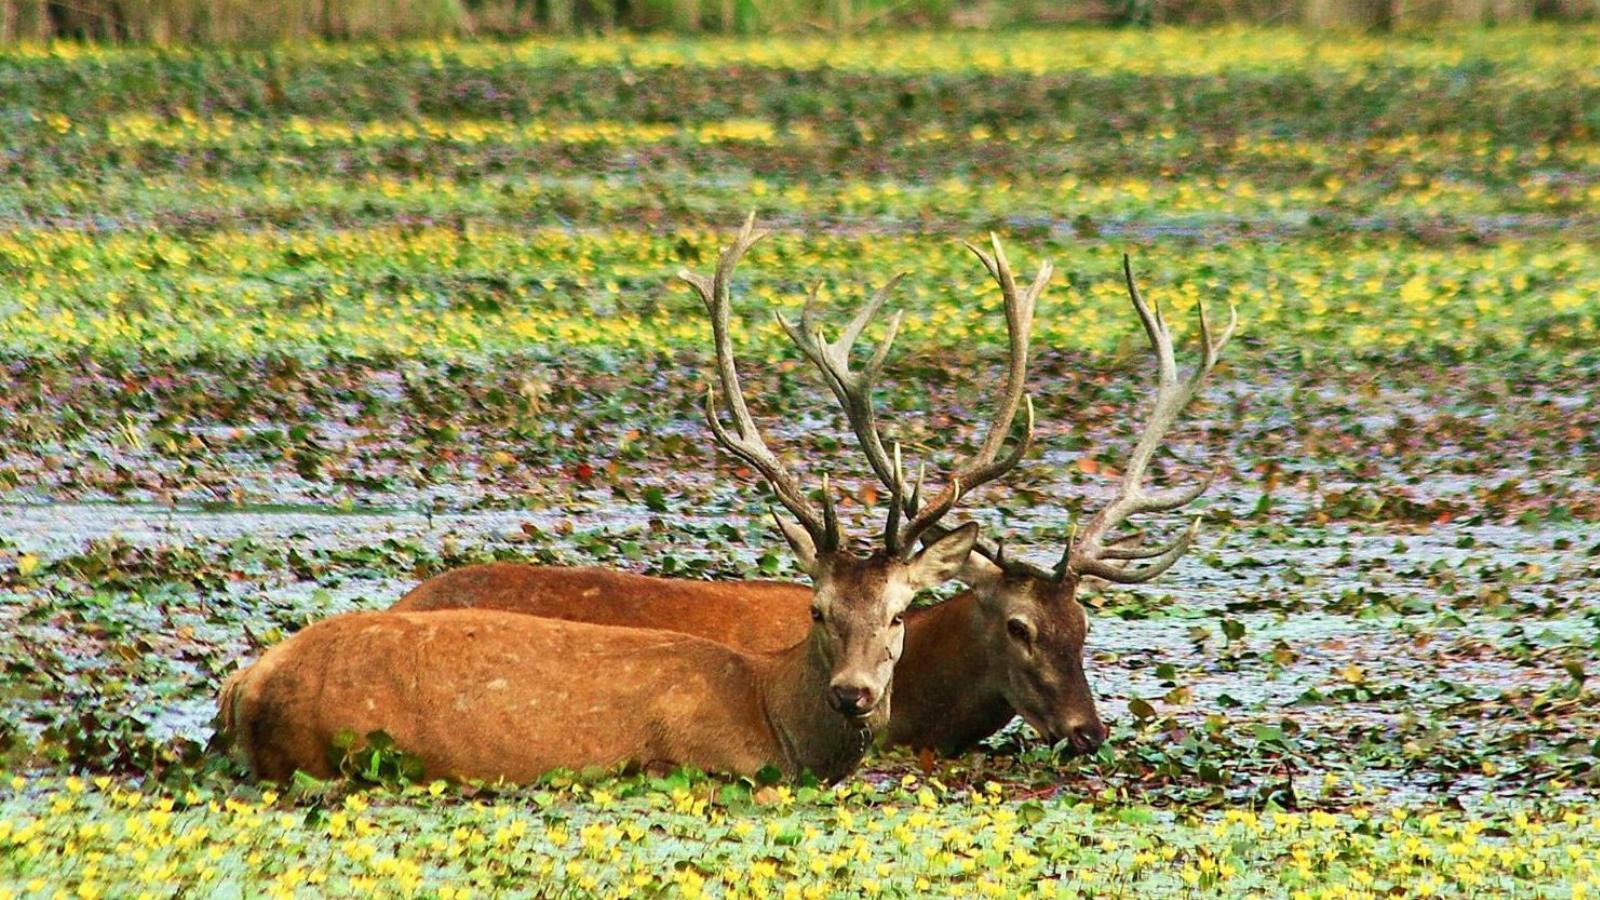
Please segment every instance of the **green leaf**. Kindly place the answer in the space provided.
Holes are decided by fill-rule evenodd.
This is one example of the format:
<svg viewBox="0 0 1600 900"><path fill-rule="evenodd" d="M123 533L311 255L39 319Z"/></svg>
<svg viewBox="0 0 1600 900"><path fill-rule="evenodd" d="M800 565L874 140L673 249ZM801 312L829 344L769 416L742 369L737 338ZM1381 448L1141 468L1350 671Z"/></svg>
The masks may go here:
<svg viewBox="0 0 1600 900"><path fill-rule="evenodd" d="M1153 812L1148 807L1123 807L1117 811L1117 817L1120 822L1130 825L1144 825L1153 823L1155 819Z"/></svg>
<svg viewBox="0 0 1600 900"><path fill-rule="evenodd" d="M1282 744L1286 738L1281 728L1261 723L1256 723L1251 727L1256 741Z"/></svg>
<svg viewBox="0 0 1600 900"><path fill-rule="evenodd" d="M666 513L668 509L665 492L659 486L648 486L642 492L642 497L648 509L655 512Z"/></svg>
<svg viewBox="0 0 1600 900"><path fill-rule="evenodd" d="M1037 824L1045 818L1046 811L1043 805L1037 800L1030 800L1021 804L1017 810L1017 817L1027 826L1032 826Z"/></svg>

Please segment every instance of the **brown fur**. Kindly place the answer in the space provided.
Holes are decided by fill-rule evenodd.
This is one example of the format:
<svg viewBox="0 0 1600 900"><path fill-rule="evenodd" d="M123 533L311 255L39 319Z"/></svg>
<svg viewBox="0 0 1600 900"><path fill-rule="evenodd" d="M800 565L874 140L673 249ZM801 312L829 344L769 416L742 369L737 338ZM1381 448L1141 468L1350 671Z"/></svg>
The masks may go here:
<svg viewBox="0 0 1600 900"><path fill-rule="evenodd" d="M1083 670L1084 617L1069 588L1000 577L977 565L969 567L978 587L937 606L908 611L904 653L896 667L887 743L959 754L997 731L1019 713L1051 740L1067 737L1078 726L1103 735ZM428 579L406 594L392 609L414 611L469 607L489 608L560 619L678 631L751 651L800 639L808 631L812 590L800 584L773 581L713 582L659 578L600 568L566 568L497 563L453 570ZM1020 649L1006 629L1009 618L1025 615L1036 630L1034 646Z"/></svg>
<svg viewBox="0 0 1600 900"><path fill-rule="evenodd" d="M814 591L806 585L775 581L716 582L646 577L598 567L539 567L510 563L494 563L453 569L422 582L392 606L391 611L417 612L444 609L475 608L530 613L551 618L607 625L670 630L703 637L744 650L769 652L791 647L805 636L810 626L809 609Z"/></svg>
<svg viewBox="0 0 1600 900"><path fill-rule="evenodd" d="M475 608L347 614L313 625L279 645L223 686L218 717L259 777L279 780L299 769L322 776L334 773L327 754L339 732L385 731L399 747L422 758L426 776L526 782L551 769L665 763L750 775L770 763L789 773L809 771L829 780L850 772L888 719L894 668L904 649L904 613L918 591L950 580L966 565L978 528L970 523L931 542L909 559L877 552L863 558L838 549L819 555L806 530L779 521L812 580L809 627L793 645L775 652L751 652L680 632L604 625ZM479 600L510 596L491 589ZM481 572L456 576L474 584Z"/></svg>
<svg viewBox="0 0 1600 900"><path fill-rule="evenodd" d="M849 720L825 704L827 669L816 659L822 641L812 637L774 654L746 654L702 638L657 630L629 629L461 608L425 613L353 613L317 623L267 651L258 662L227 680L220 699L222 725L234 736L258 777L282 782L298 769L323 777L336 773L328 755L337 732L385 730L399 747L422 757L426 777L527 782L552 769L667 762L748 775L771 763L790 773L808 769L825 778L838 778L855 767L879 721ZM789 725L802 722L809 733L792 734Z"/></svg>

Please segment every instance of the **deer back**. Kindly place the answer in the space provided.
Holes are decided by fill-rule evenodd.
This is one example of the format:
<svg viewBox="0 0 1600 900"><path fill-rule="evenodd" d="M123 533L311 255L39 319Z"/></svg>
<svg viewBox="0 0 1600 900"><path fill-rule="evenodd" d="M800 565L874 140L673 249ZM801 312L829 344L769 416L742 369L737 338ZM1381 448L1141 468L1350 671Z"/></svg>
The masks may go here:
<svg viewBox="0 0 1600 900"><path fill-rule="evenodd" d="M423 581L391 607L391 611L422 611L463 608L492 609L558 619L628 627L661 629L695 635L746 651L773 652L791 647L806 638L813 590L802 584L774 581L721 582L662 578L595 567L540 566L510 563L493 563L450 570Z"/></svg>

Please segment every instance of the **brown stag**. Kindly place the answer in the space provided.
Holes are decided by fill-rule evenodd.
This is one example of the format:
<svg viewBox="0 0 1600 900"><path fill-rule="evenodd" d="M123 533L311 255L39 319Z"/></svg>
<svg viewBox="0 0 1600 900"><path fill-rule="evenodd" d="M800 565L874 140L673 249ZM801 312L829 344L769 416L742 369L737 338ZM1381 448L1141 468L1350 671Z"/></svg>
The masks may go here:
<svg viewBox="0 0 1600 900"><path fill-rule="evenodd" d="M427 580L396 602L393 611L430 611L469 608L499 609L571 621L670 630L704 637L747 650L770 651L787 647L801 639L818 614L811 592L802 585L775 581L715 582L657 578L595 567L545 567L500 563L456 569ZM1010 344L1007 380L979 448L948 480L964 494L1003 475L1015 466L1031 444L1033 416L1024 394L1028 340L1035 303L1052 274L1045 264L1030 289L1018 291L997 241L995 257L979 253L1003 291ZM847 370L850 348L886 302L899 277L877 290L833 344L801 343L808 356L820 352L838 364L822 371L858 381L867 392L881 371L901 319L898 313L890 320L884 340L859 374ZM901 514L902 480L890 473L890 523L884 538L892 556L906 550L894 526ZM942 617L941 608L921 608L908 614L922 646L935 631L946 641L956 634L950 628L926 628ZM1026 411L1020 440L1002 456L1019 408ZM935 510L948 507L956 499L949 486L935 501ZM814 332L815 293L800 324ZM800 332L783 320L792 336ZM706 286L695 285L704 297Z"/></svg>
<svg viewBox="0 0 1600 900"><path fill-rule="evenodd" d="M735 264L760 237L751 218L708 279L681 273L699 293L711 315L722 404L733 421L731 431L719 417L715 390L708 392L706 414L716 441L760 473L796 521L777 520L811 579L811 625L783 650L765 653L743 650L688 634L514 614L494 609L352 613L316 623L267 651L258 662L227 679L220 698L219 723L235 739L258 777L282 781L298 770L325 777L337 770L330 751L340 732L383 732L422 761L425 776L525 783L552 769L668 763L749 775L770 764L792 774L807 770L830 780L851 772L887 718L892 675L904 643L903 615L918 591L947 581L962 568L978 533L973 523L924 542L920 539L960 500L965 488L959 471L931 501L901 526L903 499L896 489L882 548L862 557L847 548L823 477L821 512L760 436L742 394L729 334L730 280Z"/></svg>
<svg viewBox="0 0 1600 900"><path fill-rule="evenodd" d="M972 588L912 619L897 682L900 686L888 740L954 752L988 737L1018 714L1052 743L1064 741L1074 752L1088 752L1103 743L1107 732L1098 715L1082 661L1089 620L1076 594L1085 576L1123 584L1146 582L1167 571L1187 550L1198 531L1198 518L1170 543L1141 547L1138 534L1111 537L1134 514L1173 511L1191 503L1211 484L1209 476L1187 486L1148 491L1143 484L1147 468L1168 433L1214 367L1238 323L1234 309L1222 334L1213 336L1204 304L1198 306L1201 358L1188 377L1179 378L1171 333L1159 308L1147 305L1137 287L1126 255L1122 266L1130 299L1157 356L1158 383L1149 417L1130 455L1113 498L1079 531L1074 531L1058 563L1049 569L1004 555L999 544L980 539L958 579ZM852 381L839 362L812 354L848 415L861 447L880 478L892 477L896 463L888 458L870 411L871 380ZM980 255L1003 286L1011 281L997 241L992 256ZM909 514L918 507L915 491L905 498ZM937 540L941 529L931 528L926 539Z"/></svg>

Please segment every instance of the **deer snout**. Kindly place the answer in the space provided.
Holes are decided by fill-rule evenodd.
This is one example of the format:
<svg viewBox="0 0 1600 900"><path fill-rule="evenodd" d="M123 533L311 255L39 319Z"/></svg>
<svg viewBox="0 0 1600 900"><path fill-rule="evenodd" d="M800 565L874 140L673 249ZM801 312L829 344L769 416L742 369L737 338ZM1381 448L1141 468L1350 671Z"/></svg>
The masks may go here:
<svg viewBox="0 0 1600 900"><path fill-rule="evenodd" d="M1064 739L1075 753L1086 754L1094 751L1102 745L1109 735L1109 729L1096 718L1067 723L1058 735L1051 736L1057 741Z"/></svg>
<svg viewBox="0 0 1600 900"><path fill-rule="evenodd" d="M829 701L832 707L841 714L856 718L866 717L876 707L879 699L876 691L866 685L844 682L836 682L830 685Z"/></svg>

